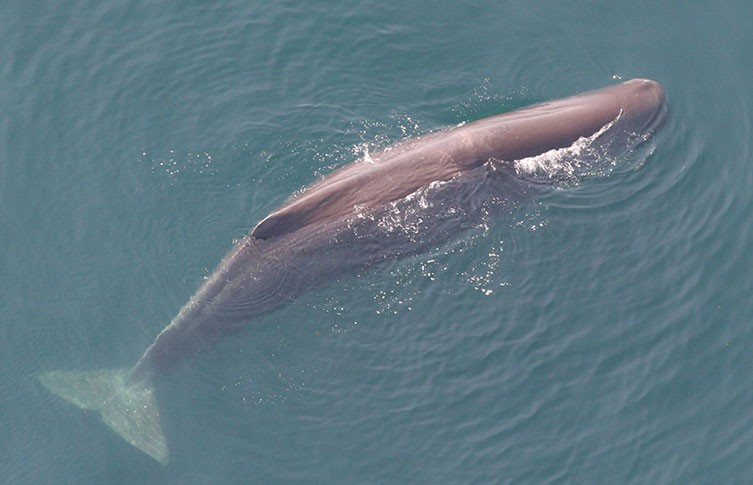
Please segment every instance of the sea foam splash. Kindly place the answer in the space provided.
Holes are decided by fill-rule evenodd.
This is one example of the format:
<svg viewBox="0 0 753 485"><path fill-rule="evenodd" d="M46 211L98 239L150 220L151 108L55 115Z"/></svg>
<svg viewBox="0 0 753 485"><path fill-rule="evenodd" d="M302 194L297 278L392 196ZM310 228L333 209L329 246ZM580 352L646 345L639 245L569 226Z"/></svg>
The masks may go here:
<svg viewBox="0 0 753 485"><path fill-rule="evenodd" d="M551 150L538 155L514 161L513 166L518 176L535 182L552 183L556 186L577 186L583 177L605 177L617 170L638 169L653 151L653 147L649 145L647 150L638 150L651 139L651 134L630 133L622 130L619 122L623 114L622 110L616 118L589 137L581 137L568 147Z"/></svg>

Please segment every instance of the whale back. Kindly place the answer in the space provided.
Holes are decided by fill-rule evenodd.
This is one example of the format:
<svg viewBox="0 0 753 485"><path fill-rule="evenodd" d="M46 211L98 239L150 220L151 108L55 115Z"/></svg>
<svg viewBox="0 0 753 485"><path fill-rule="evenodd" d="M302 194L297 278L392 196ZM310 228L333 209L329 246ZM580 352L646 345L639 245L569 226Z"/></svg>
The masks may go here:
<svg viewBox="0 0 753 485"><path fill-rule="evenodd" d="M250 236L261 239L277 237L297 230L305 226L351 216L357 211L373 209L398 200L433 182L449 180L490 160L509 162L541 154L550 150L568 147L581 137L589 137L619 118L619 125L609 128L638 132L652 129L664 106L664 93L658 82L636 79L621 84L484 118L456 127L399 142L370 157L342 167L309 187L265 218L250 232Z"/></svg>

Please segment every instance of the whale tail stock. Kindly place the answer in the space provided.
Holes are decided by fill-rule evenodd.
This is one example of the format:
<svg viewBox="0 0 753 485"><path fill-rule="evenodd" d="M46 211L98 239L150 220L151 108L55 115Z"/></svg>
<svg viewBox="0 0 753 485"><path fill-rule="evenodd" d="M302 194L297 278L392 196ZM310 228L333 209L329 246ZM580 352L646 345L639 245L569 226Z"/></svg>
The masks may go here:
<svg viewBox="0 0 753 485"><path fill-rule="evenodd" d="M81 409L99 411L104 423L129 443L163 464L167 464L169 460L169 450L160 423L160 415L153 389L149 381L142 381L135 384L129 383L130 369L101 369L90 371L53 371L44 373L37 376L38 381L51 392L74 404Z"/></svg>

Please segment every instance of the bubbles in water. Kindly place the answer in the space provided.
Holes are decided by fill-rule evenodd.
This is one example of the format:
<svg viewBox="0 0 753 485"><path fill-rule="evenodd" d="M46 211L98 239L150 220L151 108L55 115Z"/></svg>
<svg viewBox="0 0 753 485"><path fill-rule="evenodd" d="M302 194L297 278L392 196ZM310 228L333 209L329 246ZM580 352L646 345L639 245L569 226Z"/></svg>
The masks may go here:
<svg viewBox="0 0 753 485"><path fill-rule="evenodd" d="M149 164L153 172L166 174L171 180L171 185L182 174L197 174L213 176L219 173L219 169L215 166L213 158L211 154L207 152L189 152L181 153L172 149L163 155L153 155L144 150L140 155L140 160Z"/></svg>

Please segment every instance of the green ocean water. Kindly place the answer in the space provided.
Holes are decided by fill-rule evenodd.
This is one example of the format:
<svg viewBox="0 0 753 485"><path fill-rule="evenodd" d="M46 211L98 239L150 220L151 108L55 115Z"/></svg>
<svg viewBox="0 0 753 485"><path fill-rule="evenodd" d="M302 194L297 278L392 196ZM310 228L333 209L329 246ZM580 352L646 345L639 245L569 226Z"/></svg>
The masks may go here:
<svg viewBox="0 0 753 485"><path fill-rule="evenodd" d="M108 2L4 2L0 8L0 449L0 483L753 483L753 298L753 223L753 61L753 5L749 2L538 2ZM131 366L240 236L299 189L365 153L395 141L511 109L635 78L654 78L665 87L670 112L639 167L548 189L440 247L328 285L303 296L157 381L156 390L172 460L164 467L123 441L90 412L83 412L42 388L33 377L48 370Z"/></svg>

